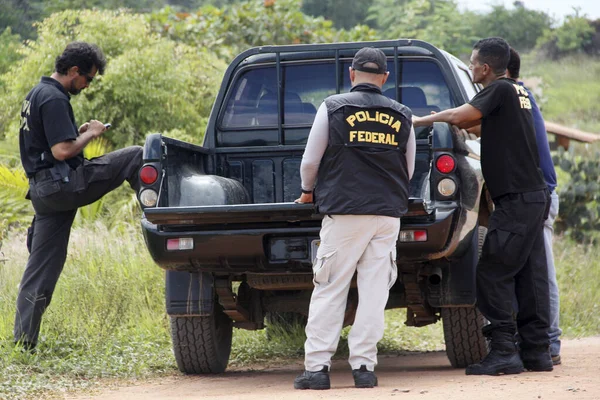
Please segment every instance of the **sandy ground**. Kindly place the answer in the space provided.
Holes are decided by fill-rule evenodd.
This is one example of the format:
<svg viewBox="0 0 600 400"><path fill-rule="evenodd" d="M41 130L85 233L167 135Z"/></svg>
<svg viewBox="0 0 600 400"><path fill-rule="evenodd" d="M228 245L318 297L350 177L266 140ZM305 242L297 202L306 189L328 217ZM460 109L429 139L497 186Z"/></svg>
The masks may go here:
<svg viewBox="0 0 600 400"><path fill-rule="evenodd" d="M392 398L400 400L502 399L515 400L540 399L587 399L600 400L600 337L563 341L562 357L563 363L550 372L525 372L521 374L495 377L466 376L463 369L452 369L444 352L415 353L399 356L380 357L379 364L376 370L380 386L373 389L357 389L353 387L353 381L348 364L343 361L335 361L331 373L331 390L321 391L293 390L293 379L302 369L302 363L295 361L286 367L234 370L215 376L178 376L121 388L111 389L92 395L68 397L73 400L127 400L138 399L159 400L210 399L243 399L252 400L283 399L385 399Z"/></svg>

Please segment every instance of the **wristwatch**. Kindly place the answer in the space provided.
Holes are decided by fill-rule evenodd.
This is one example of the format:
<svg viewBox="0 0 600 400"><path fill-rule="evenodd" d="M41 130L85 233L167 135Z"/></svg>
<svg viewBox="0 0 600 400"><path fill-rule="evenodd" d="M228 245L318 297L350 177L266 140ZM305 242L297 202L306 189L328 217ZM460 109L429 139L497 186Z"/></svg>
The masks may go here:
<svg viewBox="0 0 600 400"><path fill-rule="evenodd" d="M311 194L314 192L311 190L307 190L301 189L301 192L304 194Z"/></svg>

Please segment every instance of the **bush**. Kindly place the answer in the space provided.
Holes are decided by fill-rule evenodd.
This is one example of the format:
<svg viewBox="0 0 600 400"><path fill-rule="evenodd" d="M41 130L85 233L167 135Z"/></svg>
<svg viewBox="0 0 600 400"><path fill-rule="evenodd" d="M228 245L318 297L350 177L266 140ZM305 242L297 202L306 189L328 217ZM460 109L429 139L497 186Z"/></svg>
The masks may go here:
<svg viewBox="0 0 600 400"><path fill-rule="evenodd" d="M193 13L178 13L169 7L150 15L149 21L154 31L166 37L198 47L208 49L226 60L230 60L238 53L248 48L263 45L314 43L366 40L375 40L376 32L363 24L348 30L335 30L332 22L319 17L313 17L302 14L301 3L295 0L266 0L243 2L219 9L212 6L206 6Z"/></svg>
<svg viewBox="0 0 600 400"><path fill-rule="evenodd" d="M559 181L558 193L560 197L560 211L556 226L558 232L564 232L580 242L597 241L600 237L600 152L595 153L595 157L574 156L560 148L554 159L555 164L560 168L559 174Z"/></svg>
<svg viewBox="0 0 600 400"><path fill-rule="evenodd" d="M12 64L16 63L21 57L19 50L21 46L21 41L19 35L12 34L11 28L7 27L0 35L0 75L6 72ZM0 83L1 86L1 80Z"/></svg>
<svg viewBox="0 0 600 400"><path fill-rule="evenodd" d="M589 19L581 16L576 12L575 14L566 16L564 23L558 28L551 30L546 30L537 42L537 48L547 57L551 59L557 59L566 55L579 52L583 52L585 48L591 44L595 33L595 29Z"/></svg>
<svg viewBox="0 0 600 400"><path fill-rule="evenodd" d="M0 95L0 134L15 142L18 135L19 111L21 101L42 75L50 75L53 70L55 57L61 53L69 42L78 40L96 43L104 52L109 62L104 76L98 77L90 87L72 100L75 116L79 124L93 118L112 123L113 128L105 134L115 147L142 143L147 133L180 129L186 131L200 143L206 126L206 118L209 114L225 65L214 56L204 51L154 35L143 16L123 11L70 11L51 15L38 25L38 39L27 44L23 51L24 59L20 62L12 65L9 71L0 78L7 90Z"/></svg>

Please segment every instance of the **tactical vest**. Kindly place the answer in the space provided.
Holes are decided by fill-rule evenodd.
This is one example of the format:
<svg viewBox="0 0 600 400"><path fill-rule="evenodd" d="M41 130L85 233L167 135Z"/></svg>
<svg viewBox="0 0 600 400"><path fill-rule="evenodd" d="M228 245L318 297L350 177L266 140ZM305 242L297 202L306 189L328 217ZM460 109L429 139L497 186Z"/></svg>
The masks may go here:
<svg viewBox="0 0 600 400"><path fill-rule="evenodd" d="M412 113L408 108L382 94L378 87L368 84L354 86L350 93L330 96L325 100L329 121L329 142L319 167L315 192L315 200L319 213L327 214L380 215L398 217L406 213L408 204L409 182L405 151L412 124Z"/></svg>

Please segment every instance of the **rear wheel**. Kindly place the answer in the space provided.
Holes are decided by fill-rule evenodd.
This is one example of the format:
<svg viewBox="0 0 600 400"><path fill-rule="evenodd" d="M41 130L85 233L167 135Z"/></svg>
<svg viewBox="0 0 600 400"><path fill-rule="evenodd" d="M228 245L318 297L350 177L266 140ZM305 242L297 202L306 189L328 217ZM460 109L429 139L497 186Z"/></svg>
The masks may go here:
<svg viewBox="0 0 600 400"><path fill-rule="evenodd" d="M179 370L188 374L199 374L220 373L224 372L227 366L231 349L233 322L222 310L219 305L215 303L215 310L211 316L193 316L189 317L179 316L171 316L171 333L173 344L173 349Z"/></svg>
<svg viewBox="0 0 600 400"><path fill-rule="evenodd" d="M452 366L456 368L464 368L469 365L480 361L488 354L488 342L482 333L483 326L487 324L487 321L475 307L458 307L456 308L444 308L441 310L446 348L446 352Z"/></svg>
<svg viewBox="0 0 600 400"><path fill-rule="evenodd" d="M482 314L474 307L441 308L441 314L443 322L444 337L446 345L446 352L452 366L456 368L464 368L469 365L481 361L487 354L489 350L489 346L487 338L482 334L482 329L488 322ZM478 253L481 257L481 251L487 232L487 228L480 226L478 228Z"/></svg>

